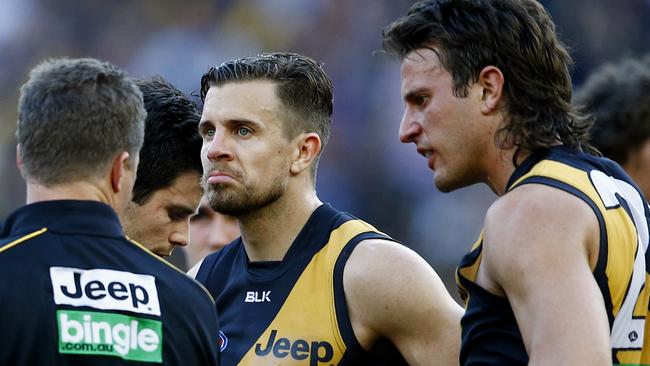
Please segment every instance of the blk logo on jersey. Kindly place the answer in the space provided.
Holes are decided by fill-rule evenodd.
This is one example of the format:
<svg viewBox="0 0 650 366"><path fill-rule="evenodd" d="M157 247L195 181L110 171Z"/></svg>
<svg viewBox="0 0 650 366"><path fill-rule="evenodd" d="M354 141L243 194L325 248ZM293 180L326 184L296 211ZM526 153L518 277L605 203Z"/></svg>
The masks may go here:
<svg viewBox="0 0 650 366"><path fill-rule="evenodd" d="M120 310L153 315L161 315L157 291L154 277L150 275L135 274L128 272L103 269L95 269L87 270L63 267L50 267L50 274L53 290L54 300L57 305L88 306L99 309L110 310Z"/></svg>
<svg viewBox="0 0 650 366"><path fill-rule="evenodd" d="M245 302L252 303L269 302L271 301L269 296L271 292L272 291L247 291L245 299Z"/></svg>
<svg viewBox="0 0 650 366"><path fill-rule="evenodd" d="M317 366L322 363L326 363L332 360L334 352L332 345L325 341L314 341L310 342L300 339L293 341L287 338L280 338L276 340L277 330L272 330L266 344L257 343L255 347L255 355L263 357L272 354L278 359L283 358L290 357L295 360L302 360L309 359L309 366Z"/></svg>

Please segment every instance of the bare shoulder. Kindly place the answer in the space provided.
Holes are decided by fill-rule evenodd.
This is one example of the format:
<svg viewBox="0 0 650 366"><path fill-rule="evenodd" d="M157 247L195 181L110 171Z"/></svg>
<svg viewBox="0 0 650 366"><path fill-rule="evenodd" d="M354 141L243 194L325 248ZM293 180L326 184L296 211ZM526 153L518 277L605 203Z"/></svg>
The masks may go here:
<svg viewBox="0 0 650 366"><path fill-rule="evenodd" d="M512 279L513 266L518 267L523 272L532 265L543 263L538 261L545 258L558 258L557 254L578 251L595 262L597 256L599 227L596 215L586 202L572 194L549 186L537 184L528 184L516 188L500 198L491 206L486 215L483 236L484 240L483 257L484 264L495 273L503 272Z"/></svg>
<svg viewBox="0 0 650 366"><path fill-rule="evenodd" d="M416 280L422 277L431 277L438 280L437 274L422 257L412 250L401 244L387 240L377 239L361 241L350 256L344 271L344 284L347 289L360 289L377 286L390 292L389 284L397 284L404 285L403 280Z"/></svg>
<svg viewBox="0 0 650 366"><path fill-rule="evenodd" d="M411 364L427 364L419 361L435 358L457 359L457 349L454 345L458 338L459 325L462 309L451 297L437 274L425 260L409 248L391 241L374 239L361 242L353 252L345 267L343 278L345 295L354 331L360 343L365 347L370 347L377 338L382 337L390 339ZM449 348L449 352L433 355L432 351L440 348L430 346L436 344Z"/></svg>

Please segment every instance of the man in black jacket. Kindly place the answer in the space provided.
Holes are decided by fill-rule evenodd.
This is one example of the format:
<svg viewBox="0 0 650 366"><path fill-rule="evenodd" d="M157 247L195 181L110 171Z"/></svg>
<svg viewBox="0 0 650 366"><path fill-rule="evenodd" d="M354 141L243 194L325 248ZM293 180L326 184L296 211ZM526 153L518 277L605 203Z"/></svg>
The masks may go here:
<svg viewBox="0 0 650 366"><path fill-rule="evenodd" d="M0 328L5 333L0 351L0 365L140 365L144 363L170 365L217 365L218 326L213 302L202 287L124 235L118 217L130 200L138 164L138 151L143 142L145 112L141 93L122 71L110 64L91 59L63 59L46 61L31 71L29 80L21 89L17 134L18 144L18 164L27 185L27 205L14 212L5 223L0 242L0 273L5 279L0 284ZM185 305L192 303L193 312L188 312Z"/></svg>

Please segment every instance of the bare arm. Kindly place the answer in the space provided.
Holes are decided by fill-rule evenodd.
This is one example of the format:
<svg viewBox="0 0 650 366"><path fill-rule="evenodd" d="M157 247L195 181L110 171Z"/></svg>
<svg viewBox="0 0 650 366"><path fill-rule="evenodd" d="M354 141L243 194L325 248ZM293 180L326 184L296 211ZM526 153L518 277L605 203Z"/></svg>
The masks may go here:
<svg viewBox="0 0 650 366"><path fill-rule="evenodd" d="M492 280L498 289L503 291L511 304L529 356L529 365L612 365L609 338L609 327L603 298L592 273L592 269L596 262L599 236L596 216L586 204L578 198L565 192L546 186L533 184L520 187L502 198L487 213L484 233L483 272L488 281Z"/></svg>
<svg viewBox="0 0 650 366"><path fill-rule="evenodd" d="M458 365L460 341L460 319L462 315L462 308L454 302L436 273L421 257L411 250L398 244L382 240L367 240L358 245L348 261L344 273L344 287L352 324L355 334L364 348L369 349L379 337L386 337L396 346L410 365Z"/></svg>

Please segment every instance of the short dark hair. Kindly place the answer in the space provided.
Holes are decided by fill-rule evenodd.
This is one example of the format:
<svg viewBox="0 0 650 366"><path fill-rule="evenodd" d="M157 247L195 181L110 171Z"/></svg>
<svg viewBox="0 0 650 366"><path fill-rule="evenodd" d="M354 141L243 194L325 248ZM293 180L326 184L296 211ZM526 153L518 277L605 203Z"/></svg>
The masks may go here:
<svg viewBox="0 0 650 366"><path fill-rule="evenodd" d="M169 82L158 75L150 79L137 81L138 86L142 92L147 113L144 142L140 151L140 161L134 186L132 201L142 205L155 191L170 187L181 174L195 172L201 176L203 171L200 155L202 140L198 132L198 126L200 115L197 105Z"/></svg>
<svg viewBox="0 0 650 366"><path fill-rule="evenodd" d="M592 144L604 155L622 164L626 163L630 153L639 147L650 138L650 55L642 59L625 59L617 63L609 63L600 67L590 75L583 86L576 94L574 104L592 114L595 120L591 133Z"/></svg>
<svg viewBox="0 0 650 366"><path fill-rule="evenodd" d="M127 151L134 158L143 142L145 112L141 93L130 78L121 70L112 64L89 58L81 59L51 59L43 62L30 71L29 80L22 86L18 109L17 135L25 178L47 186L75 181L101 177L115 156L122 151Z"/></svg>
<svg viewBox="0 0 650 366"><path fill-rule="evenodd" d="M383 44L385 51L403 58L416 49L437 47L442 67L451 73L454 81L454 94L458 97L467 97L467 87L478 81L478 76L483 68L490 65L497 67L504 75L504 92L507 115L505 124L496 135L498 145L506 148L516 146L531 151L552 146L558 141L577 149L584 149L595 152L586 142L591 121L571 107L572 86L569 69L572 65L572 60L565 46L558 40L553 22L544 7L534 0L424 0L413 5L406 16L398 19L383 30Z"/></svg>
<svg viewBox="0 0 650 366"><path fill-rule="evenodd" d="M284 126L284 131L287 138L292 138L303 132L314 132L318 134L324 148L329 138L330 132L331 118L333 111L333 90L332 83L320 64L308 57L293 53L277 53L261 54L255 57L240 58L227 61L218 66L212 67L201 77L201 99L204 100L210 86L218 86L233 82L266 80L278 83L277 94L284 107L291 112ZM313 164L312 177L316 177L317 161Z"/></svg>

